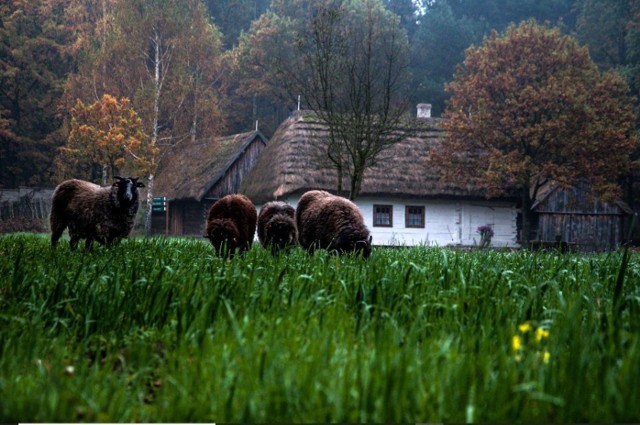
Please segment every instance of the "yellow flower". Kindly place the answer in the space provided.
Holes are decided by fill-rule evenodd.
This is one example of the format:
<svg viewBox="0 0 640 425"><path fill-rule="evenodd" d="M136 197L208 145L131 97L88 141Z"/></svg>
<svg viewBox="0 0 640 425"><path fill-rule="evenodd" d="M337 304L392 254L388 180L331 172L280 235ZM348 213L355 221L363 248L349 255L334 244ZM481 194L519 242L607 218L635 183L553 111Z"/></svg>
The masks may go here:
<svg viewBox="0 0 640 425"><path fill-rule="evenodd" d="M531 330L532 328L531 324L528 321L518 326L519 331L523 333L525 333Z"/></svg>
<svg viewBox="0 0 640 425"><path fill-rule="evenodd" d="M512 338L512 348L514 352L518 352L521 348L521 340L520 336L516 335L515 334Z"/></svg>
<svg viewBox="0 0 640 425"><path fill-rule="evenodd" d="M535 334L535 339L538 344L541 340L549 337L549 331L541 328L537 328Z"/></svg>
<svg viewBox="0 0 640 425"><path fill-rule="evenodd" d="M546 351L543 354L543 362L546 364L548 364L550 359L550 352Z"/></svg>

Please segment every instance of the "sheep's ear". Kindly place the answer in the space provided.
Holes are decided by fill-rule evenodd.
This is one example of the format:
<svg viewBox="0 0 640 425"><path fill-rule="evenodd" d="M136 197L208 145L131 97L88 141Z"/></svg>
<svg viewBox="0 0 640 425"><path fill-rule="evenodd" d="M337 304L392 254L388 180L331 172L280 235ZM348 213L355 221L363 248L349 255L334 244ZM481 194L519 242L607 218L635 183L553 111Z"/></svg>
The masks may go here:
<svg viewBox="0 0 640 425"><path fill-rule="evenodd" d="M114 179L119 180L123 180L125 179L120 176L114 176Z"/></svg>
<svg viewBox="0 0 640 425"><path fill-rule="evenodd" d="M371 242L369 242L366 240L360 240L355 242L355 248L364 248Z"/></svg>
<svg viewBox="0 0 640 425"><path fill-rule="evenodd" d="M145 187L145 185L141 182L136 182L136 187Z"/></svg>

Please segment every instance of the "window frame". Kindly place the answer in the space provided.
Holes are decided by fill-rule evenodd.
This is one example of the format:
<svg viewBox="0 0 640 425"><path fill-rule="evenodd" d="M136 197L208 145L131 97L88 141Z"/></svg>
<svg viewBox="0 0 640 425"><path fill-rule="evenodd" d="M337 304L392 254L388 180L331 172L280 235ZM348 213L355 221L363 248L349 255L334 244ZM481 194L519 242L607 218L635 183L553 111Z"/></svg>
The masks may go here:
<svg viewBox="0 0 640 425"><path fill-rule="evenodd" d="M425 206L419 205L405 205L405 227L408 228L424 228L426 227L425 218L425 210L426 210ZM410 211L409 213L410 208L419 208L421 211L421 223L420 225L410 224L409 217L410 219Z"/></svg>
<svg viewBox="0 0 640 425"><path fill-rule="evenodd" d="M391 204L374 204L373 207L373 227L379 227L392 228L393 226L393 205ZM379 213L378 212L378 208L388 208L389 210L389 224L379 224L377 218Z"/></svg>

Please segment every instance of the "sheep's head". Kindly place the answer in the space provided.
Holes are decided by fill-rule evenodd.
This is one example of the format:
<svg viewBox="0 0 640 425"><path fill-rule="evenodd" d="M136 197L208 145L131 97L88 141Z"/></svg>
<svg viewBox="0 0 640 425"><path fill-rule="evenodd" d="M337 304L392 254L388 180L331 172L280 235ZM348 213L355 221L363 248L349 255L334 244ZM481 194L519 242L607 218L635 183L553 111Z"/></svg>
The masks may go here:
<svg viewBox="0 0 640 425"><path fill-rule="evenodd" d="M271 245L273 252L295 244L297 240L297 232L295 222L291 217L284 215L275 215L266 225L267 244Z"/></svg>
<svg viewBox="0 0 640 425"><path fill-rule="evenodd" d="M367 238L355 242L355 252L361 254L363 258L367 258L370 256L372 248L372 235Z"/></svg>
<svg viewBox="0 0 640 425"><path fill-rule="evenodd" d="M138 188L145 187L143 183L138 181L138 177L125 177L115 176L112 186L115 192L115 199L118 205L125 206L137 204L138 198Z"/></svg>
<svg viewBox="0 0 640 425"><path fill-rule="evenodd" d="M238 246L239 248L240 236L237 226L232 220L226 219L215 219L208 222L205 237L209 239L218 256L222 256L231 257Z"/></svg>
<svg viewBox="0 0 640 425"><path fill-rule="evenodd" d="M372 237L368 233L353 233L343 234L340 239L339 251L345 253L353 253L361 255L365 259L370 256L372 248Z"/></svg>

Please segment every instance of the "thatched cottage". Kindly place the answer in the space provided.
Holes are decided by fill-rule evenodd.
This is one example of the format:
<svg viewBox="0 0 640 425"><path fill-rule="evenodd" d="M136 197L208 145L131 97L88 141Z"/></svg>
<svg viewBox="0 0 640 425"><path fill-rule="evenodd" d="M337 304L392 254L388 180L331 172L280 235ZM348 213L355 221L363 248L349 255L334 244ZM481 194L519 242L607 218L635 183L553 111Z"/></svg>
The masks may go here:
<svg viewBox="0 0 640 425"><path fill-rule="evenodd" d="M202 236L207 212L211 205L222 196L239 192L242 180L255 163L267 143L267 139L258 130L234 135L207 140L186 141L174 147L171 153L163 158L158 167L154 193L155 197L167 197L166 210L153 214L153 233L177 235L189 235Z"/></svg>
<svg viewBox="0 0 640 425"><path fill-rule="evenodd" d="M464 188L442 183L436 173L425 162L430 148L442 135L438 118L425 117L411 120L406 128L397 130L407 136L384 152L378 166L369 169L366 173L360 194L356 201L373 236L373 243L377 245L473 245L479 243L480 236L477 230L479 226L490 225L494 232L492 246L517 246L517 214L515 198L486 199L482 192L471 187ZM286 201L295 207L301 195L308 190L321 189L336 193L337 172L319 163L317 149L327 139L327 129L312 111L298 111L281 124L242 183L240 191L249 197L259 206L271 200Z"/></svg>

